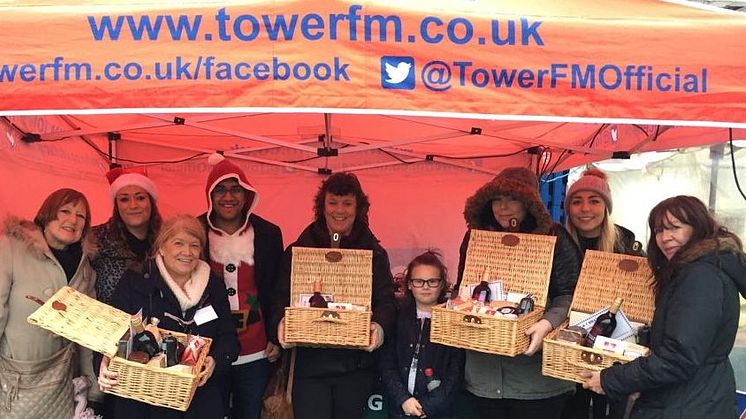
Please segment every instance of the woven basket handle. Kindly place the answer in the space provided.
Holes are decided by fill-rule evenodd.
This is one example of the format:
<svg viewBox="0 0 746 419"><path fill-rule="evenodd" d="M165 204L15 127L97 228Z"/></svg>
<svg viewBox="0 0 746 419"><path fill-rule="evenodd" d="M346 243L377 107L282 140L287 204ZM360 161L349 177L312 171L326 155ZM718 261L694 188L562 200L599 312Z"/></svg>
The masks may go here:
<svg viewBox="0 0 746 419"><path fill-rule="evenodd" d="M341 324L348 324L349 320L342 319L336 311L327 310L322 312L320 316L316 319L313 319L312 322L325 322Z"/></svg>
<svg viewBox="0 0 746 419"><path fill-rule="evenodd" d="M595 365L582 361L578 361L567 359L566 362L571 365L576 367L593 371L600 371L607 368L603 366L599 364L600 365Z"/></svg>
<svg viewBox="0 0 746 419"><path fill-rule="evenodd" d="M456 320L452 320L452 325L457 325L484 330L485 329L490 329L493 327L489 325L477 322L474 320L482 321L479 317L471 315L465 315L461 321Z"/></svg>

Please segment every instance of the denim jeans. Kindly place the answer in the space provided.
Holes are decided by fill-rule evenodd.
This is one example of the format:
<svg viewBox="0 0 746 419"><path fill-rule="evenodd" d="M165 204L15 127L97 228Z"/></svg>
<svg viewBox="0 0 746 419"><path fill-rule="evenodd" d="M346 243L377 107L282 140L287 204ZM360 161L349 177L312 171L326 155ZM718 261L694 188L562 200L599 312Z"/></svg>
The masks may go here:
<svg viewBox="0 0 746 419"><path fill-rule="evenodd" d="M229 377L225 380L226 388L223 395L230 398L231 402L230 415L230 419L260 419L261 415L263 397L270 373L270 362L265 358L244 364L231 366Z"/></svg>

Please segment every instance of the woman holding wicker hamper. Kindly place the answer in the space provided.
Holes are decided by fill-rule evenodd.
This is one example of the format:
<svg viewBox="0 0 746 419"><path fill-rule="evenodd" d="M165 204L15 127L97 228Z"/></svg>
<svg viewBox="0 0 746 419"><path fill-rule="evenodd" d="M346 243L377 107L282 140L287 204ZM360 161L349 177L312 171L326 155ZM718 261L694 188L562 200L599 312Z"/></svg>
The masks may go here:
<svg viewBox="0 0 746 419"><path fill-rule="evenodd" d="M7 419L18 418L28 419L71 418L74 412L73 397L73 378L83 370L90 384L94 382L90 351L45 330L27 323L26 318L40 307L37 302L47 299L64 286L69 286L89 296L94 296L95 274L88 263L95 250L90 237L90 212L88 202L84 195L74 189L59 189L48 196L32 221L9 217L5 220L3 234L0 238L0 417ZM89 391L88 399L94 399L101 394L94 388Z"/></svg>
<svg viewBox="0 0 746 419"><path fill-rule="evenodd" d="M435 252L428 251L412 259L407 267L404 280L406 289L404 298L400 306L395 333L384 345L380 361L382 381L393 403L389 409L389 418L422 417L444 419L456 417L453 406L463 381L464 350L430 342L430 334L432 309L435 305L446 302L447 270Z"/></svg>
<svg viewBox="0 0 746 419"><path fill-rule="evenodd" d="M583 254L589 249L607 252L640 255L642 251L640 243L635 241L634 232L613 223L610 218L613 206L611 192L606 174L597 168L592 168L585 171L577 181L570 186L565 198L565 209L568 215L566 226L570 235L580 248ZM606 397L584 389L579 384L576 393L568 402L562 414L562 419L588 419L592 399L592 419L621 419L625 414L626 400L609 403Z"/></svg>
<svg viewBox="0 0 746 419"><path fill-rule="evenodd" d="M323 181L314 199L314 220L286 250L281 270L278 300L285 304L276 304L281 307L289 305L292 246L323 248L331 247L331 236L336 233L341 236L340 247L351 249L367 249L373 251L371 344L366 350L298 347L296 356L295 381L292 394L295 419L314 418L352 419L361 417L368 397L373 389L378 377L376 366L372 352L379 348L385 339L392 332L396 311L392 277L387 254L368 226L369 201L355 175L347 173L337 173ZM277 325L280 343L284 345L284 311L278 311L272 315L271 323Z"/></svg>
<svg viewBox="0 0 746 419"><path fill-rule="evenodd" d="M540 197L537 178L531 170L512 166L503 170L491 181L482 186L473 196L467 199L464 214L469 230L466 234L460 249L459 271L455 290L459 287L465 267L466 255L471 229L498 231L514 231L522 233L553 235L557 237L549 286L549 298L543 318L528 329L526 334L530 336L530 344L525 354L513 358L466 350L465 389L475 396L480 418L534 418L539 419L558 418L566 401L575 387L572 383L543 376L541 372L541 356L538 352L541 348L543 338L566 319L580 268L580 252L563 227L553 222Z"/></svg>
<svg viewBox="0 0 746 419"><path fill-rule="evenodd" d="M224 282L211 275L209 265L200 259L206 240L204 230L196 218L186 215L172 217L164 223L153 245L153 260L149 262L144 272L126 271L112 299L112 305L132 315L142 310L142 319L159 318L159 327L171 331L208 337L213 340L199 376L198 386L188 410L183 412L163 407L158 407L129 399L119 398L114 407L114 418L223 418L224 414L219 384L210 379L213 375L226 370L237 357L239 349L233 319L230 312ZM117 374L107 368L109 360L105 357L100 364L99 384L103 390L117 385ZM215 315L195 318L198 311ZM157 388L159 382L147 383Z"/></svg>
<svg viewBox="0 0 746 419"><path fill-rule="evenodd" d="M623 365L615 365L600 372L587 372L584 387L616 400L638 391L640 395L630 417L638 419L668 418L695 419L731 419L736 417L735 383L734 374L728 356L733 346L739 320L739 293L746 298L746 259L740 239L717 223L700 200L690 196L676 196L662 201L651 210L648 221L652 235L648 244L648 260L654 275L653 283L656 303L650 337L652 354Z"/></svg>

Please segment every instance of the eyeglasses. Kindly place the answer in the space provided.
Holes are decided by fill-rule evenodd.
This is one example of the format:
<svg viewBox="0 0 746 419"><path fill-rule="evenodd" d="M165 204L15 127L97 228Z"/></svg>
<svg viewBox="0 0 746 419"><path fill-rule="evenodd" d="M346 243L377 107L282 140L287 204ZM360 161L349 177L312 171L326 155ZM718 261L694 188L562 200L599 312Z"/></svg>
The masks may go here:
<svg viewBox="0 0 746 419"><path fill-rule="evenodd" d="M229 192L233 195L239 195L243 193L244 192L244 188L238 185L235 185L228 188L222 185L219 185L214 188L212 192L216 194L217 195L224 195Z"/></svg>
<svg viewBox="0 0 746 419"><path fill-rule="evenodd" d="M427 284L429 288L433 288L438 287L442 279L438 278L431 278L429 279L411 279L410 281L412 286L416 288L420 288Z"/></svg>

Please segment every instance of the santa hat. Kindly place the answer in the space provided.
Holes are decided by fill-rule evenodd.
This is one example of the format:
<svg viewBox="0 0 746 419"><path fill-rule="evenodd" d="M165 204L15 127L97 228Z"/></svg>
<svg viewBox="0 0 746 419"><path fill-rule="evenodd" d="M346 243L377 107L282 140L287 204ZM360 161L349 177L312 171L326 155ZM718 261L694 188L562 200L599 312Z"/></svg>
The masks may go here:
<svg viewBox="0 0 746 419"><path fill-rule="evenodd" d="M116 167L107 172L106 176L110 184L110 193L112 200L115 200L118 192L123 188L127 186L138 186L142 188L150 194L154 201L157 201L158 195L158 190L154 183L148 178L145 168L128 168Z"/></svg>
<svg viewBox="0 0 746 419"><path fill-rule="evenodd" d="M569 189L566 195L565 202L565 209L568 208L574 194L581 191L590 191L598 194L604 201L608 210L609 214L611 214L613 205L610 188L608 182L607 175L599 169L595 168L592 168L585 171L581 176Z"/></svg>
<svg viewBox="0 0 746 419"><path fill-rule="evenodd" d="M234 163L227 159L222 154L214 153L208 157L208 164L213 167L208 176L206 184L206 195L208 203L208 223L213 229L217 229L212 223L210 216L213 210L211 195L212 190L222 181L231 178L236 179L239 185L247 191L246 203L244 208L246 212L245 226L249 215L257 205L259 198L257 192L249 182L243 170Z"/></svg>

